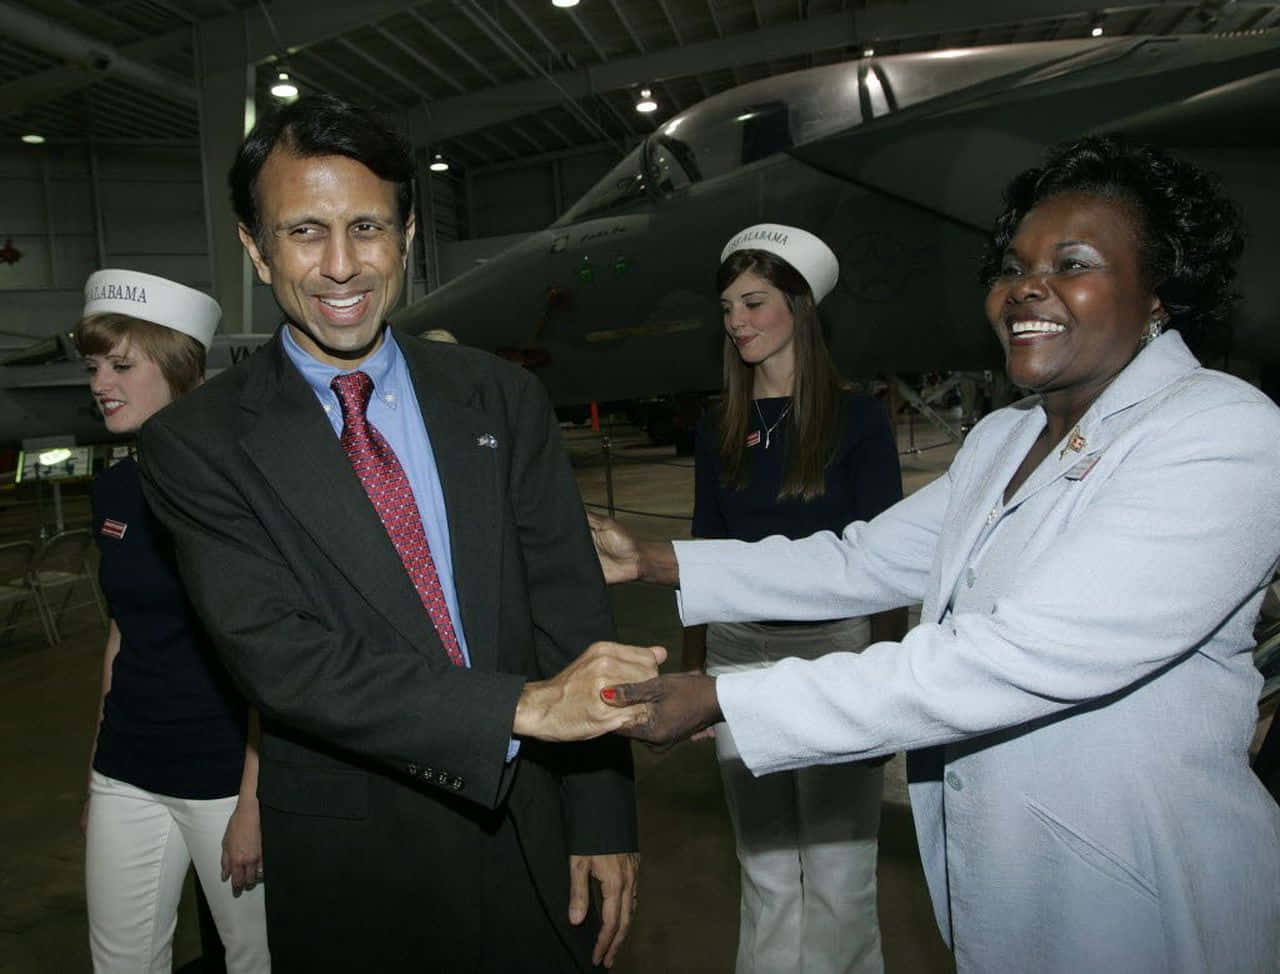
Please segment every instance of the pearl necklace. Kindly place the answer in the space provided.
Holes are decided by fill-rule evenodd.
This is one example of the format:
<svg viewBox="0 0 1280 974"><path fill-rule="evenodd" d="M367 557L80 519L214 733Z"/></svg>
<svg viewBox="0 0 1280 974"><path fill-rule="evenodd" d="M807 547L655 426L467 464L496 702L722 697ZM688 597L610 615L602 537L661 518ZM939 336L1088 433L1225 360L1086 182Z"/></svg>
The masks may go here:
<svg viewBox="0 0 1280 974"><path fill-rule="evenodd" d="M764 449L769 449L771 442L771 435L786 417L791 409L791 403L789 402L772 425L767 424L760 408L758 400L752 400L762 425L765 429L764 438Z"/></svg>

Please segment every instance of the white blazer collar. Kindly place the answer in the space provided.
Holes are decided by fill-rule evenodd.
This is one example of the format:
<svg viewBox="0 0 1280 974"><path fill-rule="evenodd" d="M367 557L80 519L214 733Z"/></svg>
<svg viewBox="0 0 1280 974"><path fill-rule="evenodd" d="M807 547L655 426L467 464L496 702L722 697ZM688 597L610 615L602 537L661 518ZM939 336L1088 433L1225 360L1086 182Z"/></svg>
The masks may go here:
<svg viewBox="0 0 1280 974"><path fill-rule="evenodd" d="M1078 425L1080 432L1087 437L1090 431L1108 417L1150 397L1157 392L1201 367L1199 362L1189 350L1178 331L1167 331L1140 351L1130 363L1099 396L1086 412Z"/></svg>

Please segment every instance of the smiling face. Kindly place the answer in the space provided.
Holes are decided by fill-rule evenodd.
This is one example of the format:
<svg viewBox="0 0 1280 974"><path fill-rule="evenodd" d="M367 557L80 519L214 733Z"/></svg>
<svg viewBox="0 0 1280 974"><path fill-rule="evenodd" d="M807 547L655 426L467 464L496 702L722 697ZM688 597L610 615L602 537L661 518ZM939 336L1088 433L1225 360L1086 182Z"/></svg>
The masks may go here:
<svg viewBox="0 0 1280 974"><path fill-rule="evenodd" d="M128 338L123 338L105 354L84 356L85 365L90 381L90 392L102 413L107 430L117 434L131 434L137 432L146 420L173 400L169 384L158 364L132 345Z"/></svg>
<svg viewBox="0 0 1280 974"><path fill-rule="evenodd" d="M749 271L738 276L721 294L721 307L726 334L736 347L743 361L749 365L759 365L764 362L789 364L793 359L794 319L783 292L758 275Z"/></svg>
<svg viewBox="0 0 1280 974"><path fill-rule="evenodd" d="M1044 199L1024 217L1004 254L1000 271L985 300L988 318L1004 348L1008 375L1015 384L1042 394L1046 409L1078 417L1135 355L1144 326L1152 319L1164 317L1162 306L1143 276L1139 236L1129 209L1120 201L1083 193L1065 193Z"/></svg>
<svg viewBox="0 0 1280 974"><path fill-rule="evenodd" d="M300 157L275 148L257 176L256 191L266 251L262 252L245 226L240 226L240 237L262 281L270 285L298 343L317 360L346 369L355 367L379 348L384 320L397 301L403 286L408 252L415 230L413 216L403 228L397 216L396 184L380 178L362 164L344 156Z"/></svg>

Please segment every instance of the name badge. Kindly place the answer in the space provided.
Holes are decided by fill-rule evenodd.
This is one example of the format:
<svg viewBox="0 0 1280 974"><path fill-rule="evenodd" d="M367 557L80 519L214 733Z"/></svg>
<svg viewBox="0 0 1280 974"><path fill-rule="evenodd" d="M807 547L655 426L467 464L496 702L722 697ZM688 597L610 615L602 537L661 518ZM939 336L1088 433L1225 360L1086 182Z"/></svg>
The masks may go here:
<svg viewBox="0 0 1280 974"><path fill-rule="evenodd" d="M1085 457L1076 462L1065 474L1066 479L1073 481L1080 481L1084 479L1094 467L1102 455L1100 453Z"/></svg>

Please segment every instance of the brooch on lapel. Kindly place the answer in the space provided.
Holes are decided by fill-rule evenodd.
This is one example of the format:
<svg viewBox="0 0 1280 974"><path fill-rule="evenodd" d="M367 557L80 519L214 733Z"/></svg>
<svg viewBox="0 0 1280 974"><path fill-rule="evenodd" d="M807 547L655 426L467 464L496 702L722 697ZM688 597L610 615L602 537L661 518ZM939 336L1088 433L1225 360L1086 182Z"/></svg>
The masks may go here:
<svg viewBox="0 0 1280 974"><path fill-rule="evenodd" d="M1066 444L1059 454L1059 459L1063 458L1068 450L1079 453L1083 451L1087 444L1086 438L1082 435L1077 428L1072 431L1069 436Z"/></svg>
<svg viewBox="0 0 1280 974"><path fill-rule="evenodd" d="M497 449L497 438L491 433L486 433L481 435L477 436L476 441L477 446L486 447L492 449Z"/></svg>

